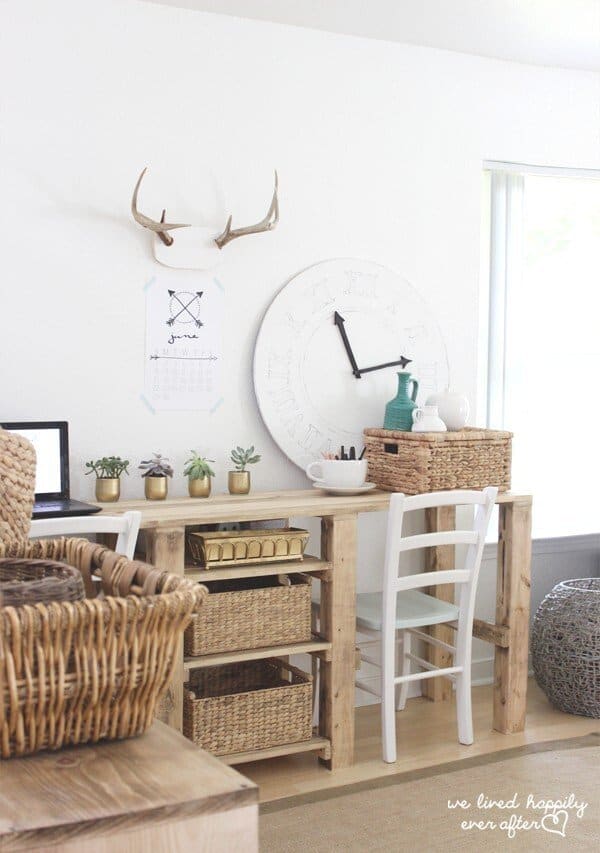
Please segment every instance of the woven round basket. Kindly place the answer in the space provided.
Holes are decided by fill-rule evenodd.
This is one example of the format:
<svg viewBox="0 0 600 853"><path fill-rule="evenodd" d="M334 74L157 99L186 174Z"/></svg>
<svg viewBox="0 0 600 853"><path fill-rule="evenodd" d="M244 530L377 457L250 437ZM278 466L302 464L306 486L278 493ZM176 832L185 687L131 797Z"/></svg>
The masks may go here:
<svg viewBox="0 0 600 853"><path fill-rule="evenodd" d="M534 617L531 648L534 673L538 683L553 705L564 712L596 718L600 718L600 578L587 578L564 581L555 586L541 603Z"/></svg>
<svg viewBox="0 0 600 853"><path fill-rule="evenodd" d="M5 606L17 607L30 604L56 602L71 602L80 601L86 598L82 574L78 569L59 562L50 560L15 558L0 558L0 599Z"/></svg>
<svg viewBox="0 0 600 853"><path fill-rule="evenodd" d="M34 500L36 458L34 448L25 438L0 428L0 543L9 549L25 543L28 537Z"/></svg>

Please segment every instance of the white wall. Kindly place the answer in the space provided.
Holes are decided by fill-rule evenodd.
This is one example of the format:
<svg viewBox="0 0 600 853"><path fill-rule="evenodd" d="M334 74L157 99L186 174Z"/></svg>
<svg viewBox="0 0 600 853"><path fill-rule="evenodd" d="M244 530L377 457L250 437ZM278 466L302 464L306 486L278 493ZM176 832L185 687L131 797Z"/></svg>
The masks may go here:
<svg viewBox="0 0 600 853"><path fill-rule="evenodd" d="M304 486L304 475L283 457L260 420L251 385L251 357L259 320L275 292L292 273L323 258L362 256L391 266L412 281L437 312L448 345L453 385L476 397L481 165L485 159L599 168L598 75L513 64L430 49L373 41L136 2L15 1L0 3L1 137L0 141L2 277L0 313L0 419L66 418L71 424L73 492L90 498L94 484L82 475L85 459L114 452L136 461L155 449L171 457L179 471L191 446L218 460L216 490L224 490L228 448L234 443L254 443L264 455L253 476L256 488ZM282 224L273 234L234 242L224 251L218 277L226 289L224 404L214 413L151 413L141 400L144 358L144 285L155 272L148 236L129 216L129 202L134 182L144 164L152 167L142 206L157 215L162 205L180 221L203 222L230 208L240 223L262 217L270 195L273 166L280 170ZM382 519L369 518L361 525L360 588L377 587L373 543L382 531ZM122 484L126 497L142 493L136 473ZM210 169L222 185L224 203L208 191ZM181 476L173 483L172 494L185 492Z"/></svg>

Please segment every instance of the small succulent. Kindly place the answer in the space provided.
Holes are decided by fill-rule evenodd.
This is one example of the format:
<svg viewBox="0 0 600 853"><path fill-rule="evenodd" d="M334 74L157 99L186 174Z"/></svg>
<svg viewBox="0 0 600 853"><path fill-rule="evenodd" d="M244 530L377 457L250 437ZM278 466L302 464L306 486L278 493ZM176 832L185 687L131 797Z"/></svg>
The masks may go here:
<svg viewBox="0 0 600 853"><path fill-rule="evenodd" d="M142 461L138 468L144 471L141 477L172 477L174 472L169 460L158 453L154 453L150 460L142 460Z"/></svg>
<svg viewBox="0 0 600 853"><path fill-rule="evenodd" d="M252 446L245 450L238 446L231 451L231 459L237 471L245 471L247 465L254 464L260 461L261 456L255 453L255 448Z"/></svg>
<svg viewBox="0 0 600 853"><path fill-rule="evenodd" d="M91 469L86 471L86 475L94 473L98 479L119 478L123 473L128 474L129 460L123 460L117 456L112 456L108 457L103 457L95 461L86 462L86 468Z"/></svg>
<svg viewBox="0 0 600 853"><path fill-rule="evenodd" d="M206 477L214 477L215 473L209 464L215 461L200 456L195 450L191 450L191 457L186 461L183 474L192 480L203 479Z"/></svg>

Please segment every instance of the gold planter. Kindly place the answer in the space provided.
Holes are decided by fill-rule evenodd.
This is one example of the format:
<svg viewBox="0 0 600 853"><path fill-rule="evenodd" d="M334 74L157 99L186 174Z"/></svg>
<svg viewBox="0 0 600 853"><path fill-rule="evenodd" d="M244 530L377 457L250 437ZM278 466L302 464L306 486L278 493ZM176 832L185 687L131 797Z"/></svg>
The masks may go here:
<svg viewBox="0 0 600 853"><path fill-rule="evenodd" d="M230 494L249 494L251 482L249 471L230 471L228 474L228 487Z"/></svg>
<svg viewBox="0 0 600 853"><path fill-rule="evenodd" d="M96 478L95 494L97 502L115 502L119 500L120 496L120 479L117 477L113 478Z"/></svg>
<svg viewBox="0 0 600 853"><path fill-rule="evenodd" d="M168 492L168 481L167 477L155 477L149 476L144 478L145 486L145 497L149 500L162 500L166 499Z"/></svg>
<svg viewBox="0 0 600 853"><path fill-rule="evenodd" d="M191 478L188 479L188 486L189 496L193 498L199 498L208 497L211 492L211 480L210 476L204 476L206 477L193 479Z"/></svg>

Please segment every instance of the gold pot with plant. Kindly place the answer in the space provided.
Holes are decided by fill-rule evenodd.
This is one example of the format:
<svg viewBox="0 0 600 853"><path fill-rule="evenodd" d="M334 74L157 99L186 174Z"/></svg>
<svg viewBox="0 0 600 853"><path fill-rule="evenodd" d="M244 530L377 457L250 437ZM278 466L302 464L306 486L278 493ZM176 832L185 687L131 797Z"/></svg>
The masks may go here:
<svg viewBox="0 0 600 853"><path fill-rule="evenodd" d="M139 469L144 471L143 476L145 484L145 497L149 500L162 500L166 499L168 492L168 478L173 476L173 469L168 460L158 453L154 453L150 460L142 460Z"/></svg>
<svg viewBox="0 0 600 853"><path fill-rule="evenodd" d="M248 494L251 486L251 481L250 472L246 469L248 465L255 464L261 460L260 455L256 454L254 446L244 450L239 446L231 451L231 459L236 469L228 472L228 489L231 494Z"/></svg>
<svg viewBox="0 0 600 853"><path fill-rule="evenodd" d="M209 464L215 461L200 456L195 450L191 450L191 457L186 461L183 473L188 479L188 490L190 497L209 497L211 490L211 478L216 475Z"/></svg>
<svg viewBox="0 0 600 853"><path fill-rule="evenodd" d="M96 474L95 494L97 502L115 502L119 500L120 494L120 477L123 473L128 474L128 470L129 460L123 460L117 456L110 456L86 463L86 468L91 469L86 472L86 476L92 473Z"/></svg>

